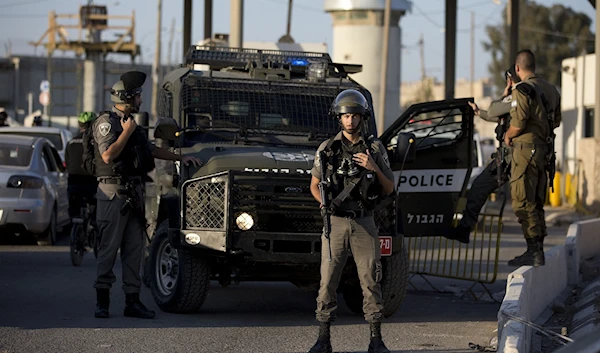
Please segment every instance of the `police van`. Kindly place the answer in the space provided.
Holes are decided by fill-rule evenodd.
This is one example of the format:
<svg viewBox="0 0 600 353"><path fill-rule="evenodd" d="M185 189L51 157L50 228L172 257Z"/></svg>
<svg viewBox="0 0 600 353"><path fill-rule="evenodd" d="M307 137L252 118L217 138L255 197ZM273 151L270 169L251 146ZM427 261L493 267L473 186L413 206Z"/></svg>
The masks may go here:
<svg viewBox="0 0 600 353"><path fill-rule="evenodd" d="M327 114L336 95L346 89L357 89L372 103L370 92L349 76L362 71L362 66L334 63L327 53L317 53L196 46L190 48L185 65L170 72L165 77L158 94L158 121L154 131L156 143L177 153L196 156L205 162L201 167L179 166L157 161L156 179L148 198L147 206L153 231L145 262L145 278L159 307L168 312L195 312L203 306L212 280L224 286L243 281L287 281L309 291L319 288L323 220L309 187L315 152L321 142L339 132L338 122ZM408 283L408 256L402 240L407 236L438 236L450 226L458 200L464 194L473 164L473 114L466 98L412 105L379 137L386 147L397 184L397 191L378 206L374 215L379 229L383 271L382 286L386 316L392 315L403 301ZM354 262L348 260L339 288L349 308L356 313L362 312L362 295ZM366 135L377 134L373 114L365 128Z"/></svg>

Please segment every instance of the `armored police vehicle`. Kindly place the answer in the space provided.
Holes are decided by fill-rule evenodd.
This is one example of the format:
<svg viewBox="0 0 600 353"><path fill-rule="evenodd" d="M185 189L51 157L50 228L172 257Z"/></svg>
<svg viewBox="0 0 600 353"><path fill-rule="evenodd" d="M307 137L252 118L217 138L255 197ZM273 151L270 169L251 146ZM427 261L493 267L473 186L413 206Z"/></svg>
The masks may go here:
<svg viewBox="0 0 600 353"><path fill-rule="evenodd" d="M372 103L370 92L348 76L363 70L360 65L336 64L324 53L295 52L195 46L188 53L185 65L166 74L159 93L158 120L154 134L156 143L182 154L198 156L205 164L196 167L158 161L154 186L148 193L147 212L154 229L145 264L145 282L150 286L154 299L162 310L172 312L194 312L200 309L207 296L210 281L214 280L225 286L242 281L289 281L301 288L315 290L319 288L323 220L309 187L315 151L321 142L340 131L337 120L328 115L331 104L337 94L346 89L358 89ZM471 168L473 123L466 99L416 105L407 110L380 138L386 147L399 190L378 206L374 216L379 227L383 273L381 282L385 303L385 316L393 315L404 298L408 280L409 259L403 245L403 236L433 236L450 226L458 198L465 188ZM362 294L353 261L349 258L339 287L349 308L356 313L362 312ZM367 135L376 134L375 119L373 115L365 126Z"/></svg>

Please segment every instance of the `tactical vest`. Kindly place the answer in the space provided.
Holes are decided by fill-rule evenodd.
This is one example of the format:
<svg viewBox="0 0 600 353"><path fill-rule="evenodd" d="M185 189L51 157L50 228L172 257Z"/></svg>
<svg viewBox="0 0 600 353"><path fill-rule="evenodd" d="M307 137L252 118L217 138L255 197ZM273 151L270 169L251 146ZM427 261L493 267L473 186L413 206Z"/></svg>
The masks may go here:
<svg viewBox="0 0 600 353"><path fill-rule="evenodd" d="M148 172L152 171L155 166L152 154L147 147L148 140L139 125L134 132L129 138L120 155L116 158L107 164L102 159L97 142L95 146L96 159L95 157L96 173L96 177L120 177L125 178L146 176ZM104 112L100 114L108 113L115 114L112 112ZM118 139L121 133L119 132L116 137Z"/></svg>
<svg viewBox="0 0 600 353"><path fill-rule="evenodd" d="M353 182L356 184L348 196L341 204L339 208L343 210L357 210L361 209L372 210L379 204L383 198L383 189L377 178L376 173L367 170L362 167L355 164L352 160L353 153L366 153L367 148L375 159L377 153L382 153L373 150L372 145L375 139L370 137L366 142L366 146L363 145L350 147L346 146L342 141L331 138L328 142L324 150L327 159L325 177L329 185L327 189L329 200L335 200L341 192ZM351 176L346 172L350 172Z"/></svg>

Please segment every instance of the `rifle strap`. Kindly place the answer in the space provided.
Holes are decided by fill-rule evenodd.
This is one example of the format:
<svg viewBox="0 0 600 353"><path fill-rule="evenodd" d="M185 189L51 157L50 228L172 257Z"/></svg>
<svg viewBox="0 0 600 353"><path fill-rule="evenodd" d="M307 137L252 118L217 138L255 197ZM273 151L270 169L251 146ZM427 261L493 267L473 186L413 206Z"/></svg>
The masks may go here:
<svg viewBox="0 0 600 353"><path fill-rule="evenodd" d="M366 173L366 171L361 171L358 175L354 177L349 180L347 185L337 196L332 202L332 206L336 208L340 207L341 203L349 196L352 191L361 180Z"/></svg>

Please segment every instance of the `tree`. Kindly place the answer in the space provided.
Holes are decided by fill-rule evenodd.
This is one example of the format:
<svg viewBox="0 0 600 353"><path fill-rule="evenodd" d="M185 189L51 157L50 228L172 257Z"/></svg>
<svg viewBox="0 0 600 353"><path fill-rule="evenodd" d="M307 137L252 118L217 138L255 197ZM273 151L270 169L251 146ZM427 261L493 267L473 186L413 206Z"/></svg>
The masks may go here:
<svg viewBox="0 0 600 353"><path fill-rule="evenodd" d="M561 61L566 58L594 52L594 35L590 30L591 20L585 13L577 12L570 8L562 5L544 6L529 0L521 0L519 12L519 49L531 49L536 58L536 72L550 82L560 87L561 69ZM488 68L493 80L501 93L506 84L503 73L514 63L514 58L508 58L509 38L509 32L505 9L502 13L503 23L496 26L486 26L486 31L489 37L487 42L483 43L484 50L491 54L492 60Z"/></svg>

